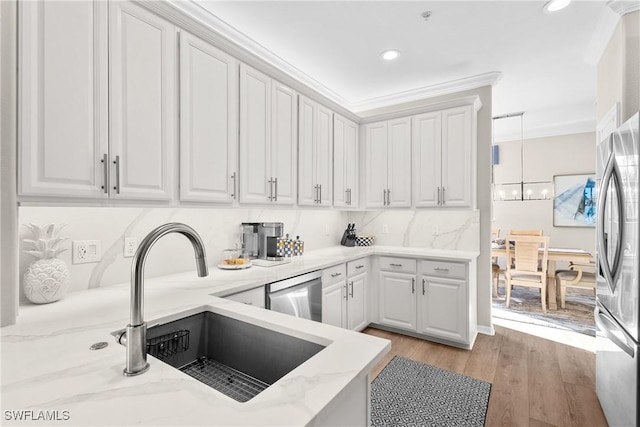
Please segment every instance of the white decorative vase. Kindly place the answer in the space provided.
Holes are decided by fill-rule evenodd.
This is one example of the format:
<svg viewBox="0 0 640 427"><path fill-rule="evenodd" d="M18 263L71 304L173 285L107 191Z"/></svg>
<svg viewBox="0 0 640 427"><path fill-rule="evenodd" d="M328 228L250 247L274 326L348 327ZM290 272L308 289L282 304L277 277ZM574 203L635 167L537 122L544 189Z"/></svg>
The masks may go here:
<svg viewBox="0 0 640 427"><path fill-rule="evenodd" d="M66 293L68 289L70 274L65 262L56 258L51 258L47 259L41 259L34 262L28 267L25 273L23 282L25 295L29 301L37 304L50 303L60 300Z"/></svg>

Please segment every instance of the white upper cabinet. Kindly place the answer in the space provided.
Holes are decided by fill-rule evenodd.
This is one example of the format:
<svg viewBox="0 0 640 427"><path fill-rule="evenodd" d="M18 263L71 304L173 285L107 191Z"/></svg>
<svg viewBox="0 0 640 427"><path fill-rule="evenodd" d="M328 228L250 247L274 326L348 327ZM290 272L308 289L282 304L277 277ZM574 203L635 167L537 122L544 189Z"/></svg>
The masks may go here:
<svg viewBox="0 0 640 427"><path fill-rule="evenodd" d="M473 105L469 105L436 112L422 114L414 117L412 126L414 186L413 195L415 207L472 207L473 173L473 148L475 132L475 114Z"/></svg>
<svg viewBox="0 0 640 427"><path fill-rule="evenodd" d="M98 0L77 2L31 1L19 2L19 136L19 194L31 196L65 196L99 198L106 197L108 164L103 164L103 156L108 153L107 3Z"/></svg>
<svg viewBox="0 0 640 427"><path fill-rule="evenodd" d="M334 114L333 167L333 204L337 207L358 207L359 198L358 175L358 164L359 160L358 153L358 125L341 116Z"/></svg>
<svg viewBox="0 0 640 427"><path fill-rule="evenodd" d="M296 178L297 170L296 164L297 152L297 107L298 97L296 92L276 81L272 81L272 92L271 163L273 192L272 203L291 205L295 204L297 184Z"/></svg>
<svg viewBox="0 0 640 427"><path fill-rule="evenodd" d="M110 2L109 60L110 76L110 161L114 169L110 186L114 198L135 199L168 200L172 197L173 182L174 152L176 141L176 31L173 25L132 2Z"/></svg>
<svg viewBox="0 0 640 427"><path fill-rule="evenodd" d="M238 126L238 62L232 57L191 34L180 32L180 200L189 201L231 204L236 196L237 188Z"/></svg>
<svg viewBox="0 0 640 427"><path fill-rule="evenodd" d="M411 207L411 118L401 118L392 120L365 125L365 168L366 190L366 207Z"/></svg>
<svg viewBox="0 0 640 427"><path fill-rule="evenodd" d="M296 191L296 168L297 94L289 88L274 81L271 78L244 64L240 64L240 203L267 203L294 204Z"/></svg>
<svg viewBox="0 0 640 427"><path fill-rule="evenodd" d="M333 134L333 112L319 104L300 95L299 108L299 136L298 143L299 147L298 204L303 205L330 206L332 202Z"/></svg>

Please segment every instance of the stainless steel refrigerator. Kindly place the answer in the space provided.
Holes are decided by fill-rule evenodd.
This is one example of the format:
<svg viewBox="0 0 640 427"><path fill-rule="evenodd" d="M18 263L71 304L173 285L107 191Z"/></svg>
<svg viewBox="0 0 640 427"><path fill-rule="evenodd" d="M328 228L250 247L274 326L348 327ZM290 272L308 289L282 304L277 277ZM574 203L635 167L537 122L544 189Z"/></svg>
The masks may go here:
<svg viewBox="0 0 640 427"><path fill-rule="evenodd" d="M595 315L597 328L596 345L596 391L608 422L610 426L638 426L640 422L638 407L640 403L639 385L640 366L639 321L640 313L639 292L640 266L639 261L640 241L638 218L640 207L638 193L640 174L640 138L639 134L640 112L632 117L597 146L596 178L598 187L597 226L597 300Z"/></svg>

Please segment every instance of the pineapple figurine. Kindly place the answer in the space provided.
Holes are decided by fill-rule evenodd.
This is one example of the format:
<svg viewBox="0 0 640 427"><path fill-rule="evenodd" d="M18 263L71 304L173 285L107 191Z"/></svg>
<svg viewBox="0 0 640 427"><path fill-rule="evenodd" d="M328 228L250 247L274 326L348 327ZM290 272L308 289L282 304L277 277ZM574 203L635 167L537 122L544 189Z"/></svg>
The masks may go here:
<svg viewBox="0 0 640 427"><path fill-rule="evenodd" d="M48 224L43 226L33 224L25 225L31 230L34 240L25 239L24 242L31 246L31 250L25 250L25 253L32 255L37 258L27 269L24 275L24 294L31 302L40 304L54 302L60 299L65 295L68 288L70 274L65 262L55 257L66 249L58 247L66 238L59 237L59 232L65 225Z"/></svg>

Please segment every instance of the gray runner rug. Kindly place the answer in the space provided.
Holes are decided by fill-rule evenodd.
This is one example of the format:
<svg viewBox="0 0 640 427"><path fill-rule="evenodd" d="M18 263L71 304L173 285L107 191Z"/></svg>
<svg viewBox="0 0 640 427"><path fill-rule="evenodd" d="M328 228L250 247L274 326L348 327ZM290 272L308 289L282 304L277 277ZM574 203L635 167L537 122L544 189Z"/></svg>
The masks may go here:
<svg viewBox="0 0 640 427"><path fill-rule="evenodd" d="M371 384L371 425L376 426L443 426L452 427L475 426L484 426L491 387L490 383L397 356L395 356L380 373Z"/></svg>

